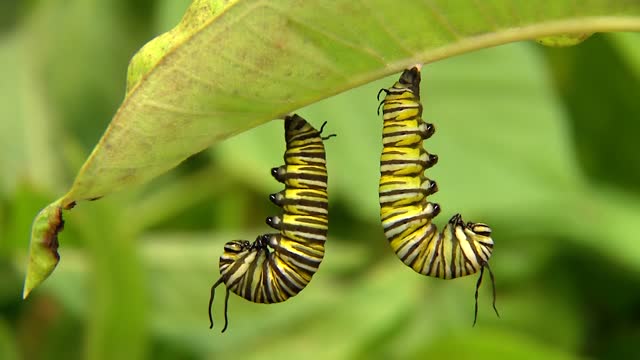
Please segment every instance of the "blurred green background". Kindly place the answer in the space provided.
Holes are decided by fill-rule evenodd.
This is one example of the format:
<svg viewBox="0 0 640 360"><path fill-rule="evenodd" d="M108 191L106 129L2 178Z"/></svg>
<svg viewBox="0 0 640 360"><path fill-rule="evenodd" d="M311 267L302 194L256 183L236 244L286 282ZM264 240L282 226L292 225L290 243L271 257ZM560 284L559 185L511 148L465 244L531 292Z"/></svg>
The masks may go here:
<svg viewBox="0 0 640 360"><path fill-rule="evenodd" d="M326 142L330 183L330 231L324 263L306 290L286 303L266 306L251 303L232 295L230 302L230 328L221 336L223 295L220 289L215 307L216 329L209 331L206 310L210 286L218 277L218 261L224 242L238 238L251 239L268 230L263 218L279 211L266 197L282 187L269 176L269 169L282 163L283 142L282 123L276 120L217 145L143 187L113 194L97 202L81 203L66 216L66 228L60 236L61 262L53 275L24 302L21 295L31 221L41 208L64 193L122 100L128 60L143 43L175 24L188 4L188 0L63 0L0 2L0 359L186 359L219 358L263 359L299 357L313 359L438 358L517 359L628 358L637 356L640 339L640 241L635 230L640 221L640 36L636 34L598 34L576 48L551 49L529 42L492 48L430 64L423 70L424 117L439 129L425 145L441 159L427 174L438 181L440 191L433 197L444 208L438 224L459 211L469 220L489 223L494 231L495 249L491 264L496 277L500 320L493 314L488 281L481 290L478 325L472 329L475 276L451 281L420 277L394 257L382 233L378 217L377 190L381 121L375 111L377 90L395 82L397 74L339 95L298 111L317 126L327 119L327 130L339 136Z"/></svg>

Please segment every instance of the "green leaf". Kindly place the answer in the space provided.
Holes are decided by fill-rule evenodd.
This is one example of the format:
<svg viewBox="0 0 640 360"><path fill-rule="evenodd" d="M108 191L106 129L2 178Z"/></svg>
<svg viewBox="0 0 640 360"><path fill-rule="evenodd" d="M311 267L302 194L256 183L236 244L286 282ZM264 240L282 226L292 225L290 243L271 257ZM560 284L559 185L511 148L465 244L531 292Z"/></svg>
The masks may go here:
<svg viewBox="0 0 640 360"><path fill-rule="evenodd" d="M576 197L567 201L566 206L559 208L555 217L548 222L558 222L558 227L565 235L569 235L578 240L575 246L589 246L596 250L601 256L608 257L614 262L636 273L640 273L640 249L637 245L637 237L635 233L635 227L640 216L640 206L637 196L632 196L627 192L622 192L609 188L601 186L594 186L574 195Z"/></svg>
<svg viewBox="0 0 640 360"><path fill-rule="evenodd" d="M362 3L340 1L326 7L321 0L294 4L287 2L237 1L233 2L196 0L177 27L146 45L130 64L127 96L101 140L79 173L64 201L96 198L123 187L142 183L173 167L189 156L221 140L308 104L395 72L413 63L430 62L480 48L558 33L607 31L640 29L640 4L597 1L578 8L570 1L557 1L552 4L527 5L519 1L496 1L488 6L473 1L447 2L426 5L422 2L405 2L401 8L392 2Z"/></svg>
<svg viewBox="0 0 640 360"><path fill-rule="evenodd" d="M586 173L593 179L599 182L607 182L640 194L640 164L637 160L637 140L640 133L640 102L638 98L640 91L640 68L633 68L633 56L625 56L625 52L630 55L635 54L630 50L624 51L625 47L614 45L623 43L634 44L636 49L640 47L640 37L637 33L633 38L617 36L597 35L573 51L563 51L555 49L546 49L545 53L549 60L560 98L566 106L578 158ZM604 71L593 71L600 68Z"/></svg>
<svg viewBox="0 0 640 360"><path fill-rule="evenodd" d="M98 198L118 189L142 183L175 166L189 156L217 142L308 104L401 70L408 65L423 62L427 63L470 51L515 41L568 33L587 33L605 31L640 30L640 3L615 3L604 0L596 0L578 7L569 0L540 4L509 0L497 0L490 4L471 1L425 3L420 1L405 2L402 6L386 1L356 3L346 0L335 1L328 7L324 1L296 2L292 0L277 2L195 0L175 29L158 37L143 48L130 63L127 94L102 138L82 167L69 191L58 202L64 208L77 201Z"/></svg>

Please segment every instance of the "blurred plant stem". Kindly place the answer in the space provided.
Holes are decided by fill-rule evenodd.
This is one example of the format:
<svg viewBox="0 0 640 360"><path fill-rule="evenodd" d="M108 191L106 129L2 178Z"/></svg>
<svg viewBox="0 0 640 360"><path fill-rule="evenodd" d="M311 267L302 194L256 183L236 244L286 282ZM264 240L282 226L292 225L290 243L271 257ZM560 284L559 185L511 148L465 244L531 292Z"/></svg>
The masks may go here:
<svg viewBox="0 0 640 360"><path fill-rule="evenodd" d="M146 357L149 333L147 315L148 304L146 283L143 274L143 270L135 240L138 236L136 227L131 226L132 220L121 211L118 203L112 200L90 203L84 203L82 212L73 213L74 220L83 223L79 228L87 246L92 267L90 295L94 298L89 308L90 315L88 319L87 358L92 360L109 359L141 359Z"/></svg>

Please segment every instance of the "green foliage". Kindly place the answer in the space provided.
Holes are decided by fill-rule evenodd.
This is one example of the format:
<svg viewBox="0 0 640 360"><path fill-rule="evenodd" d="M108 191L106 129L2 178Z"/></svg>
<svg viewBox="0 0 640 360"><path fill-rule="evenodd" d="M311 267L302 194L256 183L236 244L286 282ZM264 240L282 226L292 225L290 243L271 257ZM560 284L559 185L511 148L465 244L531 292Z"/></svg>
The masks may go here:
<svg viewBox="0 0 640 360"><path fill-rule="evenodd" d="M631 40L624 42L622 35L618 41L609 41L604 37L596 37L571 53L549 49L546 53L553 66L561 99L566 105L572 119L581 119L569 123L575 139L577 153L586 171L597 181L610 182L640 194L640 162L636 161L637 147L635 143L640 129L640 123L630 115L640 113L640 103L635 85L640 81L637 68L633 68L633 56L626 56L625 52L632 51L638 47L632 45ZM604 92L611 95L611 102L601 101ZM612 128L620 130L611 136L605 136ZM592 86L594 82L603 85L597 88Z"/></svg>
<svg viewBox="0 0 640 360"><path fill-rule="evenodd" d="M80 200L95 200L113 191L145 182L176 166L190 156L224 139L302 106L399 70L411 64L429 62L480 48L536 37L542 44L554 46L576 45L594 31L640 30L640 3L618 4L599 0L577 8L569 0L531 7L513 0L500 0L490 7L473 1L441 4L406 2L401 7L387 1L376 4L356 4L349 0L333 2L330 8L321 1L264 3L260 1L194 0L179 23L171 30L153 39L137 52L129 64L126 96L101 139L85 162L67 193L49 208L68 209ZM46 264L47 268L28 267L24 292L25 296L54 270L56 251L43 252L47 239L33 236L29 264ZM91 28L97 37L103 34L102 22ZM36 224L45 223L47 219L35 219Z"/></svg>
<svg viewBox="0 0 640 360"><path fill-rule="evenodd" d="M404 38L430 45L409 44L416 51L411 58L390 31L404 26L359 30L389 21L397 6L382 12L383 4L341 2L305 15L303 7L289 12L239 6L225 13L227 20L248 21L244 37L266 40L258 22L279 20L322 51L265 57L274 45L254 49L260 55L277 63L245 63L251 80L211 89L196 84L173 89L165 97L153 97L169 83L161 81L176 60L227 72L218 62L231 61L237 52L211 58L204 50L191 57L174 55L142 78L125 100L119 114L134 102L133 91L164 104L183 104L189 90L196 93L192 114L222 105L225 111L238 111L238 117L185 116L186 113L143 112L149 132L173 116L178 123L188 119L203 124L208 142L259 125L191 158L142 188L127 189L95 202L80 202L77 210L65 213L65 231L59 235L61 261L57 271L25 301L21 300L21 284L27 263L27 236L34 215L65 190L99 139L124 92L126 62L143 41L179 22L187 1L79 1L24 2L9 12L15 16L0 28L0 359L247 358L629 358L637 353L639 328L640 248L633 232L640 216L634 149L640 112L634 95L640 93L639 34L596 34L575 48L549 49L532 42L485 49L424 66L423 98L426 118L436 125L437 133L425 145L441 158L427 174L438 181L441 190L433 198L443 206L442 220L455 212L490 224L495 232L496 249L491 264L497 278L499 319L492 313L490 287L482 287L476 328L472 328L475 277L450 281L425 278L406 268L391 254L378 222L377 185L381 118L375 114L377 89L389 86L398 75L392 74L411 62L430 61L487 45L562 32L563 23L582 33L606 29L593 27L596 22L564 20L563 0L543 11L523 2L474 2L471 10L453 11L454 2L437 2L439 13L449 17L430 17L454 25L464 36L484 27L489 32L462 45L441 47L454 41L440 21ZM267 230L263 218L278 210L265 197L282 187L268 176L269 169L282 163L283 140L281 121L266 122L272 117L386 75L392 75L298 110L316 125L328 120L327 129L339 135L327 141L331 226L324 264L305 291L285 303L265 306L230 297L230 329L223 335L209 330L206 312L209 287L218 278L218 257L228 239L250 239ZM100 162L96 153L79 177L94 184L75 194L81 198L103 194L95 189L114 189L109 167L119 162ZM586 1L573 15L626 15L618 30L638 17L633 2ZM171 164L147 162L154 152L140 153L135 146L118 147L118 159L129 161L142 178L149 178ZM385 55L384 61L371 65L354 48L323 40L318 29L341 29L344 41L370 45ZM186 158L199 145L184 140L175 149L162 142L152 144ZM301 81L287 81L281 74L287 60ZM513 21L540 23L527 27L509 28ZM222 319L222 302L214 304L214 317ZM350 10L358 16L349 22L340 20ZM241 46L227 31L228 46ZM188 41L179 45L185 51L197 47ZM347 79L327 70L358 75ZM207 37L212 48L224 45ZM557 19L544 24L542 15ZM232 12L248 9L243 17Z"/></svg>

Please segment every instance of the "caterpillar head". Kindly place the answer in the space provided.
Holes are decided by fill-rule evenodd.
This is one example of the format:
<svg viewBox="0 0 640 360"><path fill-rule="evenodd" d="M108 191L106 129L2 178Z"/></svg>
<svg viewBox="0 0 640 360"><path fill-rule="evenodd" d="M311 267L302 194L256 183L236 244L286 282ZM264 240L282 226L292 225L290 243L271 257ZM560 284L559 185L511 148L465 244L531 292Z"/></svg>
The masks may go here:
<svg viewBox="0 0 640 360"><path fill-rule="evenodd" d="M252 246L250 242L245 240L234 240L227 242L224 246L224 250L222 255L219 260L219 266L221 274L224 274L226 269L238 260L244 256L250 251Z"/></svg>
<svg viewBox="0 0 640 360"><path fill-rule="evenodd" d="M249 241L243 240L234 240L226 243L224 247L224 251L226 252L233 253L238 253L247 250L251 247L251 243Z"/></svg>
<svg viewBox="0 0 640 360"><path fill-rule="evenodd" d="M269 247L274 248L279 247L280 238L280 234L269 233L260 235L254 244L254 247L259 247L268 253L269 251Z"/></svg>
<svg viewBox="0 0 640 360"><path fill-rule="evenodd" d="M268 245L269 245L272 234L262 234L257 237L253 244L253 248L255 249L262 250L267 250L268 252Z"/></svg>
<svg viewBox="0 0 640 360"><path fill-rule="evenodd" d="M224 244L224 252L220 258L220 264L229 262L233 262L244 255L247 251L251 250L251 243L246 240L233 240Z"/></svg>

